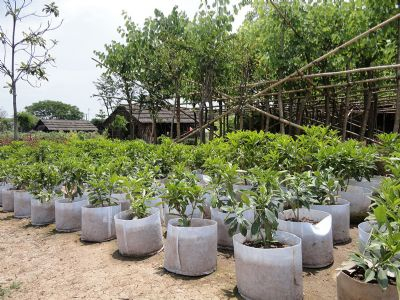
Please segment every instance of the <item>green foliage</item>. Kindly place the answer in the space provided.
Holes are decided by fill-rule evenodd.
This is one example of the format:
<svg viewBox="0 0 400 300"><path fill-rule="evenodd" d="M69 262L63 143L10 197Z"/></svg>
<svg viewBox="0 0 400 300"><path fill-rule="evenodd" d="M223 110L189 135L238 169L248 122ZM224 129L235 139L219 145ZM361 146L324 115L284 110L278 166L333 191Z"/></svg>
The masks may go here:
<svg viewBox="0 0 400 300"><path fill-rule="evenodd" d="M89 202L93 207L103 207L117 205L116 201L111 197L111 194L116 191L118 191L121 186L122 182L122 178L118 175L110 172L110 169L108 165L99 165L95 166L91 165L89 169L88 180L87 179Z"/></svg>
<svg viewBox="0 0 400 300"><path fill-rule="evenodd" d="M197 208L203 211L204 197L205 189L198 184L196 175L186 170L181 166L178 165L173 171L168 178L168 180L165 186L165 193L162 197L171 209L175 209L178 213L179 217L178 225L186 227L190 227L195 209ZM189 215L185 214L188 207L192 209Z"/></svg>
<svg viewBox="0 0 400 300"><path fill-rule="evenodd" d="M122 191L126 193L126 199L131 200L131 208L134 217L139 219L147 217L149 214L149 208L148 206L150 201L154 200L157 195L155 183L154 178L150 177L144 177L138 176L137 178L129 177L125 177L122 181L121 187Z"/></svg>
<svg viewBox="0 0 400 300"><path fill-rule="evenodd" d="M278 197L279 193L279 172L270 169L264 170L256 168L251 171L253 179L256 182L254 190L246 191L241 194L241 201L234 202L232 206L224 208L230 213L225 221L229 226L229 232L233 235L238 230L245 238L250 230L252 242L261 244L264 248L268 248L275 242L274 237L275 232L278 226L278 211L281 204ZM249 212L254 213L254 220L251 224L245 216L245 212Z"/></svg>
<svg viewBox="0 0 400 300"><path fill-rule="evenodd" d="M79 120L83 119L84 115L79 109L79 108L73 105L67 104L60 101L48 100L44 100L32 104L26 107L25 108L26 112L30 113L41 119L52 119L75 120Z"/></svg>
<svg viewBox="0 0 400 300"><path fill-rule="evenodd" d="M125 118L125 117L120 115L116 115L114 120L113 121L110 125L110 129L114 130L118 130L122 132L126 132L127 131L127 127L128 122Z"/></svg>
<svg viewBox="0 0 400 300"><path fill-rule="evenodd" d="M22 112L18 113L18 120L19 128L22 132L26 132L30 131L34 128L38 121L38 118L34 115L28 112Z"/></svg>
<svg viewBox="0 0 400 300"><path fill-rule="evenodd" d="M338 179L332 174L331 169L320 171L315 171L313 174L314 178L313 179L312 192L315 196L315 201L316 199L317 204L326 205L335 205L337 196L340 189L340 184Z"/></svg>
<svg viewBox="0 0 400 300"><path fill-rule="evenodd" d="M395 280L400 295L400 263L398 259L400 252L400 182L398 176L394 179L386 179L382 184L378 193L373 199L372 212L368 218L376 223L376 228L373 228L370 240L363 253L356 253L352 254L351 259L358 267L363 269L364 273L364 282L376 281L382 289L386 289L389 284L389 279Z"/></svg>
<svg viewBox="0 0 400 300"><path fill-rule="evenodd" d="M281 197L283 201L289 204L294 214L295 219L299 222L299 209L303 207L310 209L311 204L315 203L315 194L313 193L314 185L314 178L309 170L302 173L295 173L292 175L287 176L283 182L284 187L281 191Z"/></svg>
<svg viewBox="0 0 400 300"><path fill-rule="evenodd" d="M62 178L61 182L63 185L62 191L67 199L70 199L70 201L73 201L75 197L80 196L82 197L84 190L84 183L86 182L87 178L86 164L84 160L71 157L66 157L61 159L59 163L60 167L60 171Z"/></svg>
<svg viewBox="0 0 400 300"><path fill-rule="evenodd" d="M61 183L62 178L59 169L55 166L50 164L44 163L35 163L30 169L31 181L27 188L30 193L37 199L42 203L51 201L56 196L60 195L59 187Z"/></svg>

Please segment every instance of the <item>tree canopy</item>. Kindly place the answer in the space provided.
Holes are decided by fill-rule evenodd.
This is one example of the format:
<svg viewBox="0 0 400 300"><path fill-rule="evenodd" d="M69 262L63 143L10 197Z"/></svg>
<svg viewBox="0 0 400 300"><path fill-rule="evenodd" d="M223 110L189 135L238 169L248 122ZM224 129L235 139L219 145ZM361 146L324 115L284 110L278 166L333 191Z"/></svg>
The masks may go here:
<svg viewBox="0 0 400 300"><path fill-rule="evenodd" d="M199 126L213 119L217 102L220 112L239 105L233 126L243 129L244 104L251 97L268 87L268 82L273 82L288 75L359 34L398 13L397 0L328 0L324 1L286 0L273 1L259 0L241 0L234 5L228 0L203 1L196 15L191 20L176 7L167 16L158 10L140 26L123 12L124 25L118 29L123 41L112 41L106 47L104 52L96 51L100 66L104 68L106 73L122 83L120 92L114 94L130 103L135 102L152 112L155 122L159 109L167 106L177 111L178 120L181 102L192 105L195 110ZM333 77L323 76L305 80L289 80L264 96L255 98L253 102L267 111L279 112L279 118L285 118L301 125L306 107L312 109L313 103L323 103L326 124L341 125L350 105L343 100L339 101L335 85L348 82L350 77L342 76ZM310 74L381 65L394 64L398 59L398 45L399 25L394 22L338 52L334 55L311 66L308 70ZM363 86L364 90L376 91L386 82L371 81L375 75L370 72L359 72L351 76L352 81L368 81ZM246 18L237 30L233 30L234 19L242 7L248 7ZM361 128L369 119L368 92L358 95L366 103ZM389 76L393 70L381 70L379 76ZM209 126L210 140L213 136L214 126ZM297 92L283 94L283 90L300 90ZM204 131L200 131L200 138L204 141ZM313 88L322 85L328 88L318 89ZM285 132L285 126L281 124L281 132ZM346 93L344 88L339 93Z"/></svg>
<svg viewBox="0 0 400 300"><path fill-rule="evenodd" d="M67 104L60 101L48 100L44 100L32 104L29 106L25 107L26 112L28 112L41 119L50 119L73 120L80 120L84 118L84 113L80 111L78 107L73 105Z"/></svg>
<svg viewBox="0 0 400 300"><path fill-rule="evenodd" d="M32 11L32 1L3 0L2 13L5 12L5 18L10 21L7 26L5 22L0 25L0 40L2 49L2 53L0 57L0 72L6 79L6 86L12 96L13 105L14 139L18 139L18 120L17 97L17 84L21 81L27 82L30 86L37 87L42 80L48 81L46 67L54 64L55 60L51 55L51 51L57 44L56 40L47 38L48 33L60 27L62 21L56 24L53 23L55 18L59 18L59 10L55 2L48 3L39 11ZM23 26L27 22L31 22L32 26Z"/></svg>

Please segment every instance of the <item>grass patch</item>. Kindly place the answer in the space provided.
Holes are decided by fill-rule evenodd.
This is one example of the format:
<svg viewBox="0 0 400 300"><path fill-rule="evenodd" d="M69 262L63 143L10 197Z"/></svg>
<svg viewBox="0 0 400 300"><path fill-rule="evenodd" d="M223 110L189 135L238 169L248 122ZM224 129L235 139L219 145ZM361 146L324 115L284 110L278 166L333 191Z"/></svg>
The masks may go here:
<svg viewBox="0 0 400 300"><path fill-rule="evenodd" d="M8 287L4 287L0 285L0 299L4 299L8 296L10 295L13 290L17 290L21 287L21 283L16 281L13 281Z"/></svg>

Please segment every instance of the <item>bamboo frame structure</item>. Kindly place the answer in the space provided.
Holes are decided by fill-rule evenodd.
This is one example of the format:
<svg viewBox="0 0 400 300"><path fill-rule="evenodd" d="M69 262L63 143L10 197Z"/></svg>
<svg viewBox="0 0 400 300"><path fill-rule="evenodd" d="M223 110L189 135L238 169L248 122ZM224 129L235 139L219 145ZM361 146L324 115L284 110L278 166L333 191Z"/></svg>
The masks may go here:
<svg viewBox="0 0 400 300"><path fill-rule="evenodd" d="M400 54L395 64L370 66L351 69L346 66L346 70L309 74L310 68L370 34L397 20L400 25L400 14L397 14L365 31L310 62L284 78L250 83L246 82L238 86L228 87L213 91L213 101L218 101L218 116L207 122L203 126L195 129L175 141L181 142L219 121L220 131L220 136L228 132L228 115L235 113L234 123L237 128L243 128L243 117L244 111L251 111L261 116L261 130L270 130L278 124L296 129L296 134L303 129L305 124L326 124L341 131L343 140L347 134L371 142L376 142L373 138L374 134L382 132L377 126L378 114L386 121L388 115L395 115L400 121ZM318 85L312 80L316 78L331 78L335 80L328 80L328 84ZM292 82L294 86L300 87L288 90L283 87L287 82ZM282 13L278 11L288 27L294 30L289 21ZM238 89L244 90L243 94L235 96L229 94ZM212 104L206 110L216 112ZM377 72L384 72L383 76L377 76ZM359 133L352 131L352 127L360 131ZM329 121L323 119L329 114ZM272 125L271 120L279 122ZM275 4L271 1L272 5L278 10ZM400 33L398 47L400 48ZM363 76L368 73L367 79ZM395 72L394 76L389 73ZM290 128L289 133L293 132Z"/></svg>

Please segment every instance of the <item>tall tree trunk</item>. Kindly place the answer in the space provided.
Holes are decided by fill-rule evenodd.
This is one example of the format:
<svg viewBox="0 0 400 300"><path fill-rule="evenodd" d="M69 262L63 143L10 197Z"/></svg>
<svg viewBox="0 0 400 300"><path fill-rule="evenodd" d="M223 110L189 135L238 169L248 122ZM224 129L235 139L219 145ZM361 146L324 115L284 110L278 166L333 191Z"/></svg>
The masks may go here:
<svg viewBox="0 0 400 300"><path fill-rule="evenodd" d="M219 121L219 134L221 138L223 135L223 119L220 118ZM223 100L219 100L219 116L221 116L223 112L222 101Z"/></svg>
<svg viewBox="0 0 400 300"><path fill-rule="evenodd" d="M278 106L279 118L283 119L284 117L283 107L282 94L282 86L281 84L278 88ZM285 126L281 121L280 123L280 133L283 134L285 133Z"/></svg>
<svg viewBox="0 0 400 300"><path fill-rule="evenodd" d="M128 103L129 115L129 119L128 117L130 132L129 139L132 140L135 138L135 129L133 115L133 105L132 96L130 92L129 85L127 80L124 80L123 85L124 83L124 88L126 99Z"/></svg>
<svg viewBox="0 0 400 300"><path fill-rule="evenodd" d="M194 130L197 126L197 114L195 108L195 104L193 104L194 120L194 127L196 127L192 129ZM198 134L195 134L194 137L195 141L194 142L196 146L198 142ZM200 128L200 123L199 126Z"/></svg>
<svg viewBox="0 0 400 300"><path fill-rule="evenodd" d="M157 136L156 123L156 119L153 115L152 117L152 143L155 144L157 143Z"/></svg>
<svg viewBox="0 0 400 300"><path fill-rule="evenodd" d="M214 115L212 99L211 95L209 93L209 103L208 118L207 120L209 121L214 119ZM210 124L209 135L209 141L213 140L214 134L214 123L212 123Z"/></svg>
<svg viewBox="0 0 400 300"><path fill-rule="evenodd" d="M372 101L372 93L370 88L368 88L367 95L367 99L365 105L363 118L361 127L360 132L360 139L364 139L367 127L369 115L370 110Z"/></svg>
<svg viewBox="0 0 400 300"><path fill-rule="evenodd" d="M268 132L270 127L270 118L271 117L267 116L265 122L265 132ZM269 100L267 97L265 104L265 106L266 112L270 113L270 109Z"/></svg>
<svg viewBox="0 0 400 300"><path fill-rule="evenodd" d="M305 97L300 98L298 102L299 102L296 118L296 124L301 125L302 123L305 106L305 104L309 102L311 93L307 89ZM300 134L300 129L296 128L295 132L296 134Z"/></svg>
<svg viewBox="0 0 400 300"><path fill-rule="evenodd" d="M173 139L174 129L175 120L176 108L176 98L175 98L173 107L172 112L172 116L170 126L170 138Z"/></svg>
<svg viewBox="0 0 400 300"><path fill-rule="evenodd" d="M397 68L397 77L396 81L397 85L396 100L396 108L395 119L394 123L393 132L399 132L400 122L400 68ZM397 22L397 64L400 64L400 19L398 19ZM398 7L400 7L400 0L397 1Z"/></svg>
<svg viewBox="0 0 400 300"><path fill-rule="evenodd" d="M347 74L347 82L345 98L343 113L342 132L342 139L345 140L346 138L347 130L348 118L350 102L351 84L350 86L351 79L350 74ZM348 64L346 69L350 68Z"/></svg>
<svg viewBox="0 0 400 300"><path fill-rule="evenodd" d="M15 75L15 35L17 18L14 14L13 17L12 39L11 61L11 78L13 105L13 115L14 135L14 140L18 140L18 127L17 96L17 91Z"/></svg>
<svg viewBox="0 0 400 300"><path fill-rule="evenodd" d="M282 85L279 85L278 88L278 108L279 118L284 118L283 106L282 95ZM283 54L284 46L284 29L282 24L282 26L280 36L280 48ZM285 126L284 124L280 122L280 133L284 134L285 132ZM278 70L279 79L281 79L283 73L281 69ZM282 59L284 58L283 56Z"/></svg>
<svg viewBox="0 0 400 300"><path fill-rule="evenodd" d="M330 91L329 89L325 89L324 93L325 103L325 125L328 126L329 126L331 122L331 118L330 101ZM327 77L325 80L325 84L327 84L328 85L330 81L329 80Z"/></svg>
<svg viewBox="0 0 400 300"><path fill-rule="evenodd" d="M176 128L177 138L180 138L181 134L181 120L180 116L181 116L180 97L180 95L177 91L176 96L176 120L177 126Z"/></svg>

